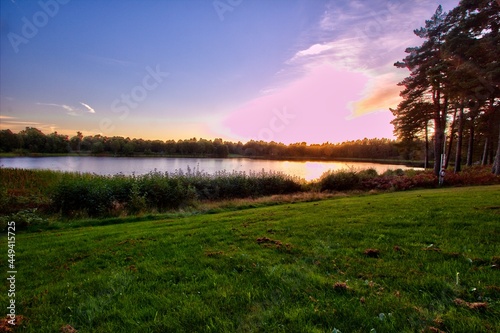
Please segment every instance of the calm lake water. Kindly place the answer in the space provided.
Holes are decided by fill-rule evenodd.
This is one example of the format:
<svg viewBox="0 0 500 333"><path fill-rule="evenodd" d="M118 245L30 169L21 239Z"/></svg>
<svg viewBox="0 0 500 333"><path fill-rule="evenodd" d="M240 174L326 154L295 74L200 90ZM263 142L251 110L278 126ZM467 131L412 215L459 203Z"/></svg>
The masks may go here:
<svg viewBox="0 0 500 333"><path fill-rule="evenodd" d="M127 175L135 174L140 175L156 170L162 172L173 172L180 170L186 172L188 168L212 174L218 171L259 172L263 170L267 172L273 171L299 177L309 181L319 178L323 173L329 170L350 169L359 170L373 168L381 173L389 169L409 169L403 165L394 165L371 163L323 161L290 161L260 160L241 158L218 159L214 158L171 158L149 157L89 157L67 156L65 157L24 157L0 158L0 167L11 168L38 169L47 169L61 171L72 171L105 175L112 175L120 173Z"/></svg>

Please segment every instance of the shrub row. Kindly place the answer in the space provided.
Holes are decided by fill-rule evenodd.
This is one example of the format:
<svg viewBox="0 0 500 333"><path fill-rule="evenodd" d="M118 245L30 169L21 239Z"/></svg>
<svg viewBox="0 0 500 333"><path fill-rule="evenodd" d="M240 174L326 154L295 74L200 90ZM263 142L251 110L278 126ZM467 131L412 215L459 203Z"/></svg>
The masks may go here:
<svg viewBox="0 0 500 333"><path fill-rule="evenodd" d="M430 171L398 170L389 170L380 175L373 169L360 171L344 170L326 172L319 180L306 184L296 178L273 172L219 172L213 175L188 169L187 173L180 171L173 173L152 172L142 176L102 176L87 174L11 169L0 168L0 215L14 214L19 211L37 208L39 212L59 213L64 216L88 216L95 217L118 214L125 212L132 214L149 211L162 211L179 208L190 205L197 200L210 201L238 198L258 197L279 194L288 194L302 191L405 190L416 188L433 188L438 186L438 178ZM484 185L500 183L500 177L493 175L487 167L471 167L457 174L450 172L446 174L444 186Z"/></svg>
<svg viewBox="0 0 500 333"><path fill-rule="evenodd" d="M302 190L302 186L299 181L280 173L269 173L263 172L250 174L221 172L211 175L200 172L187 172L163 173L155 171L141 176L133 176L129 177L121 175L110 176L84 175L76 178L70 174L62 179L53 189L51 197L53 209L65 216L70 216L82 213L89 216L100 216L124 209L130 213L136 213L148 210L164 211L170 209L177 209L190 204L196 200L219 200L233 198L255 197L268 195L294 193Z"/></svg>

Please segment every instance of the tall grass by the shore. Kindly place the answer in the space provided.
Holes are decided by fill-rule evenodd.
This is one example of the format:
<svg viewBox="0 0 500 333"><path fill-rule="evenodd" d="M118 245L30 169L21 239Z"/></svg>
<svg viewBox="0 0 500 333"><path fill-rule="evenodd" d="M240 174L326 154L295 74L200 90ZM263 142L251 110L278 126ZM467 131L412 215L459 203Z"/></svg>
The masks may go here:
<svg viewBox="0 0 500 333"><path fill-rule="evenodd" d="M34 208L41 208L47 212L58 213L65 217L82 216L96 217L110 215L118 215L123 212L134 214L147 211L161 212L172 209L177 209L191 205L196 201L215 201L236 198L252 198L280 194L299 192L303 190L303 184L300 179L275 172L218 172L212 175L204 172L188 169L187 173L180 170L173 173L154 171L144 175L127 176L120 174L109 176L90 174L12 169L0 169L0 207L4 213L12 213L21 209Z"/></svg>
<svg viewBox="0 0 500 333"><path fill-rule="evenodd" d="M256 197L277 194L284 194L301 191L301 185L295 180L283 174L262 172L249 174L233 172L234 173L221 172L211 175L201 172L190 172L186 173L179 171L172 173L164 173L155 171L144 175L126 177L128 176L116 175L111 177L101 176L86 176L76 179L72 176L63 179L54 188L52 196L53 208L64 215L69 216L75 213L83 212L90 216L101 216L113 211L124 209L131 213L138 213L144 211L156 211L160 212L171 209L177 209L190 205L196 200L220 200L232 198Z"/></svg>

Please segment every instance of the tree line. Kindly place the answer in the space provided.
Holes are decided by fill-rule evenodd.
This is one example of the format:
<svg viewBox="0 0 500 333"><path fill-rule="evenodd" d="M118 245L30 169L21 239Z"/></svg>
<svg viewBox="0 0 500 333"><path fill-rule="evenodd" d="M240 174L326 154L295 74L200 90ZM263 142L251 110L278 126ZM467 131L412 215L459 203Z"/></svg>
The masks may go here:
<svg viewBox="0 0 500 333"><path fill-rule="evenodd" d="M433 168L436 175L453 162L455 172L459 172L464 164L469 166L479 160L482 165L492 164L494 174L500 174L500 46L500 2L493 0L462 0L458 6L446 14L440 5L431 19L426 21L425 26L413 32L424 41L420 46L406 48L407 55L402 61L395 63L396 67L409 69L410 75L398 84L404 89L401 91L402 101L393 111L395 132L402 143L410 151L416 144L420 147L424 143L424 158L427 164L432 154L435 158Z"/></svg>
<svg viewBox="0 0 500 333"><path fill-rule="evenodd" d="M252 157L281 158L322 158L333 159L338 158L389 159L393 160L402 159L404 151L396 140L386 139L366 139L337 143L309 144L303 142L286 145L282 143L251 140L245 143L225 141L219 138L212 140L194 138L182 140L154 140L134 139L116 136L110 137L99 135L85 136L80 132L71 137L55 132L47 135L35 128L28 127L17 133L13 133L10 129L0 131L0 152L12 152L20 154L47 153L57 154L76 153L84 153L98 155L131 156L138 155L179 156L227 157L231 154ZM414 154L410 157L416 157L417 161L419 156Z"/></svg>

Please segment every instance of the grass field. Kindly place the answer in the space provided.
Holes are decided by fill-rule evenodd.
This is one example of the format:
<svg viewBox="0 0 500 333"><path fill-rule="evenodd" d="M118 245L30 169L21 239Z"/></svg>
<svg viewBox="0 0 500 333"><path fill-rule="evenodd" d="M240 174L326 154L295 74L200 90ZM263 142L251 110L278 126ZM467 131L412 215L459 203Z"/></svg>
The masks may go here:
<svg viewBox="0 0 500 333"><path fill-rule="evenodd" d="M210 213L151 216L57 224L58 229L35 232L21 232L16 235L16 312L23 320L14 332L118 332L450 332L499 332L500 325L500 185L411 191L359 196ZM8 302L7 269L3 269L4 279L0 292L0 303L6 313ZM6 233L1 236L1 267L8 267Z"/></svg>

